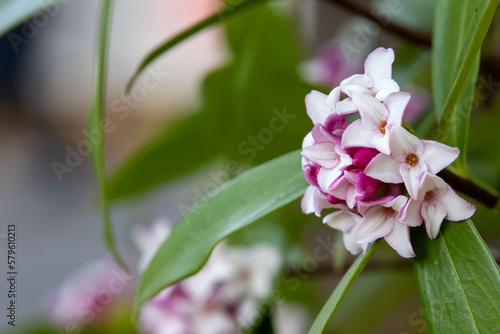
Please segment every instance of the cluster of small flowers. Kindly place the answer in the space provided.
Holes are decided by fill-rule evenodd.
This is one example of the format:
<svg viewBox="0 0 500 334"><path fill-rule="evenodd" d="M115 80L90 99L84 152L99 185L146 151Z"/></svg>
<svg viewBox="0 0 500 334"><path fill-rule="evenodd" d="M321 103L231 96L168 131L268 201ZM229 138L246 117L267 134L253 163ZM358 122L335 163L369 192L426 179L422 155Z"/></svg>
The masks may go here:
<svg viewBox="0 0 500 334"><path fill-rule="evenodd" d="M206 334L237 333L242 329L253 325L259 318L265 299L270 296L273 282L281 267L282 257L277 248L269 244L259 244L247 247L236 247L219 244L214 250L206 265L197 274L163 290L140 309L138 332L152 334ZM48 316L55 326L77 330L106 323L116 314L123 312L122 308L131 306L136 277L125 273L112 259L104 258L84 265L77 271L56 290L49 293L47 303ZM162 219L158 219L150 227L138 226L133 235L140 254L138 269L140 273L145 269L161 245L170 234L171 224ZM283 323L283 319L276 317L277 326ZM286 331L276 331L281 334ZM285 322L290 323L288 318Z"/></svg>
<svg viewBox="0 0 500 334"><path fill-rule="evenodd" d="M369 244L381 237L403 257L415 257L409 236L409 227L420 226L424 221L428 236L434 239L438 235L443 218L456 222L469 218L475 211L475 206L462 199L436 174L455 160L459 154L459 150L434 141L421 140L403 128L403 116L410 98L410 93L400 91L398 84L392 78L392 64L394 60L394 50L378 48L367 57L364 67L366 73L354 75L346 79L328 95L313 90L305 99L307 112L314 124L312 131L303 139L302 164L306 180L310 184L302 200L302 211L320 216L323 209L339 209L324 217L323 222L343 232L345 246L351 253L356 254L366 250ZM346 115L359 113L360 118L350 123L346 120Z"/></svg>
<svg viewBox="0 0 500 334"><path fill-rule="evenodd" d="M240 329L252 326L259 317L263 302L270 294L273 281L281 266L281 256L275 247L267 244L261 244L243 248L233 247L228 247L224 244L219 244L214 250L210 258L201 271L195 275L167 288L145 304L140 311L139 322L142 332L153 334L185 334L202 333L206 334L237 333ZM144 268L163 241L169 236L169 227L162 222L154 224L153 229L145 229L135 232L136 242L141 249L143 256L139 265Z"/></svg>

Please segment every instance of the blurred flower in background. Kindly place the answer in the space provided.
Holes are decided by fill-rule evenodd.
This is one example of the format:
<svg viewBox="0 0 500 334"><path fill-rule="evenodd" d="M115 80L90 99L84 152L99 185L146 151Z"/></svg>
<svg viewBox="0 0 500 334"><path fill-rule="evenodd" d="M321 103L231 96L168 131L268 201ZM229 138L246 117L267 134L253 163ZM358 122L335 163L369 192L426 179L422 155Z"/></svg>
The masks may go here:
<svg viewBox="0 0 500 334"><path fill-rule="evenodd" d="M268 244L260 244L248 247L234 247L222 243L215 248L210 258L199 273L165 289L143 306L140 312L139 321L141 329L146 333L159 334L178 334L201 333L199 334L236 333L241 328L252 326L259 317L263 302L270 294L275 278L281 267L282 260L279 251L274 247ZM150 227L150 231L142 230L135 238L139 248L143 253L140 262L141 267L148 258L150 254L155 253L160 244L158 236L163 235L168 238L168 230L167 223L163 221L157 221Z"/></svg>
<svg viewBox="0 0 500 334"><path fill-rule="evenodd" d="M74 273L56 290L50 293L47 304L49 318L53 321L56 326L62 328L79 328L92 326L103 322L107 322L119 308L126 304L130 303L134 286L134 278L128 274L122 269L110 258L101 259L93 261L81 267Z"/></svg>

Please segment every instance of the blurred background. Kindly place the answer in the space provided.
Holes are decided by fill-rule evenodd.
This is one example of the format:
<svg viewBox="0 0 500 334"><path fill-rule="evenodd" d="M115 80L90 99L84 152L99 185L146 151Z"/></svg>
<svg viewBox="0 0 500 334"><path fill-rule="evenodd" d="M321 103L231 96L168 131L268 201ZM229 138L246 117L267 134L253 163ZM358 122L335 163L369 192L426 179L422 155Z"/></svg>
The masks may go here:
<svg viewBox="0 0 500 334"><path fill-rule="evenodd" d="M312 89L328 92L347 76L363 72L363 60L377 46L395 48L394 78L413 96L406 118L422 137L429 137L434 123L430 82L430 35L432 27L433 1L337 1L283 1L250 9L230 17L220 16L221 23L205 30L179 45L160 58L140 79L128 97L124 93L127 82L147 52L163 41L221 9L223 5L216 0L146 1L119 0L114 7L109 59L107 107L113 129L106 137L106 161L113 201L112 212L113 224L120 249L129 264L137 261L138 253L131 236L135 226L163 218L175 223L195 200L227 162L236 160L246 169L298 148L311 126L303 102L304 96ZM94 48L100 2L96 0L70 0L42 13L0 39L0 184L2 223L0 233L5 233L8 223L17 225L18 297L18 331L1 322L0 332L45 332L51 327L47 312L49 295L83 264L107 256L101 237L101 217L96 199L97 187L90 157L73 158L74 165L61 174L54 163L65 164L86 138L87 115L93 91L94 67ZM240 244L265 239L285 250L285 262L292 271L305 271L299 288L289 291L283 286L289 307L284 323L295 317L307 328L352 259L339 247L341 240L317 218L303 216L295 203L233 237L230 242ZM379 253L356 283L332 321L331 333L428 333L409 262L400 261L389 249ZM499 22L496 18L485 44L478 90L482 92L473 112L468 157L476 180L499 191L499 139L483 138L482 131L495 130L500 121L496 90L500 84L495 57L499 50L495 39ZM494 255L498 255L498 217L480 206L475 221ZM335 255L313 270L304 270L303 262L318 244L319 237L333 244ZM253 146L248 136L258 136L260 129L268 127L272 116L289 112L292 117L284 130ZM207 142L178 133L199 123ZM206 151L196 162L184 155L191 152ZM128 323L129 307L125 304L120 323ZM130 325L120 325L118 332L135 332Z"/></svg>

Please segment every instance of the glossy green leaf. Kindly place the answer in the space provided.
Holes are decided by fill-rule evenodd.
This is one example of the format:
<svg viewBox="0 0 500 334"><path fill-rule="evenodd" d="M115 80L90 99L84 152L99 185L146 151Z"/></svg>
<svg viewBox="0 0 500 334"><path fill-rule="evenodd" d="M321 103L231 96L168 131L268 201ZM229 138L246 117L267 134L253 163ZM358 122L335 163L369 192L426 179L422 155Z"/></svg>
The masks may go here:
<svg viewBox="0 0 500 334"><path fill-rule="evenodd" d="M475 94L475 88L479 70L480 58L478 54L464 84L462 91L459 97L453 113L449 120L449 125L444 139L444 143L451 146L460 148L460 154L453 164L455 172L463 176L467 175L466 155L468 143L469 125L472 105L473 105Z"/></svg>
<svg viewBox="0 0 500 334"><path fill-rule="evenodd" d="M435 240L430 240L423 232L419 235L412 235L412 241L416 254L414 261L415 274L426 318L432 333L500 333L500 273L497 264L471 221L467 220L463 222L444 222L439 235Z"/></svg>
<svg viewBox="0 0 500 334"><path fill-rule="evenodd" d="M107 248L119 264L126 268L124 261L121 258L116 246L112 229L108 199L105 170L104 136L106 125L104 120L106 100L107 55L112 12L113 0L103 0L101 9L98 33L96 53L96 79L93 99L89 113L88 128L90 133L100 133L100 140L90 141L92 149L92 155L98 183L100 195L100 202L103 219L103 234L104 242Z"/></svg>
<svg viewBox="0 0 500 334"><path fill-rule="evenodd" d="M311 334L321 334L325 329L330 319L349 289L361 272L373 254L377 246L378 241L371 246L365 254L360 254L343 277L326 303L319 314L317 316L311 328L308 333Z"/></svg>
<svg viewBox="0 0 500 334"><path fill-rule="evenodd" d="M139 285L135 303L136 308L168 286L197 272L207 260L213 248L223 239L269 213L299 198L304 192L307 185L300 167L300 151L295 151L255 168L223 185L218 192L198 205L182 218L175 226L170 236L162 245L145 271Z"/></svg>
<svg viewBox="0 0 500 334"><path fill-rule="evenodd" d="M167 51L178 44L199 32L207 27L218 23L222 23L224 19L251 5L266 0L244 0L242 1L238 1L236 5L230 4L226 5L221 11L196 24L188 29L183 31L177 35L166 41L149 53L140 64L138 68L130 80L127 86L127 93L131 89L135 81L145 68Z"/></svg>
<svg viewBox="0 0 500 334"><path fill-rule="evenodd" d="M433 38L433 88L437 115L440 119L440 133L437 137L442 140L447 134L448 128L453 116L459 113L458 117L469 119L468 115L464 117L456 106L462 91L492 20L499 1L491 0L484 0L480 1L472 0L463 1L441 0L437 2ZM470 92L464 92L463 99L470 99Z"/></svg>
<svg viewBox="0 0 500 334"><path fill-rule="evenodd" d="M46 15L50 18L57 14L60 6L64 4L64 0L44 0L40 1L28 0L2 0L0 3L0 36L5 34L17 26L23 23L41 12L46 11ZM27 36L21 36L21 38L27 38Z"/></svg>

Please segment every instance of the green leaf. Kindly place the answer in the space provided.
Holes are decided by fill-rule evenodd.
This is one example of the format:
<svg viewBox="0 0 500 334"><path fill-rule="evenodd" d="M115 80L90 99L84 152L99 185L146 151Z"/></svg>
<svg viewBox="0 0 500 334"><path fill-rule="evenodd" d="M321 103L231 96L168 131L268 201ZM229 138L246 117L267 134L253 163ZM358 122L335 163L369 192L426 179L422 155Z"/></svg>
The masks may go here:
<svg viewBox="0 0 500 334"><path fill-rule="evenodd" d="M326 303L316 318L311 328L308 333L311 334L321 334L325 329L330 319L349 289L361 272L373 254L378 244L378 241L371 246L365 254L360 254L343 277Z"/></svg>
<svg viewBox="0 0 500 334"><path fill-rule="evenodd" d="M492 20L498 3L496 0L469 0L457 2L452 0L439 0L436 7L433 40L433 86L437 116L441 118L439 126L440 130L439 136L441 140L447 135L448 127L452 117L456 112L456 106L462 91ZM469 92L465 92L464 98L470 98ZM464 118L463 114L458 116Z"/></svg>
<svg viewBox="0 0 500 334"><path fill-rule="evenodd" d="M202 110L189 118L171 126L155 137L126 160L113 175L109 187L109 200L115 200L139 194L163 183L191 172L223 155L223 150L228 144L227 133L229 126L226 121L227 115L231 110L225 90L220 88L230 82L232 73L229 67L225 67L210 74L203 83L203 97L204 104Z"/></svg>
<svg viewBox="0 0 500 334"><path fill-rule="evenodd" d="M197 272L207 260L213 248L223 239L269 213L299 198L304 192L307 185L304 179L300 164L300 151L295 151L253 169L223 185L217 193L198 205L177 223L170 236L162 245L141 278L135 302L135 309L154 296L166 287Z"/></svg>
<svg viewBox="0 0 500 334"><path fill-rule="evenodd" d="M156 186L192 171L214 160L218 154L218 146L207 133L213 129L203 126L207 124L206 117L200 115L196 115L176 125L155 138L125 162L113 176L108 187L109 200L115 200L139 194Z"/></svg>
<svg viewBox="0 0 500 334"><path fill-rule="evenodd" d="M102 211L103 223L103 234L104 242L107 248L121 266L126 268L125 264L120 255L115 244L111 223L107 194L105 170L104 137L105 129L107 125L104 119L106 100L107 54L113 2L112 0L103 0L101 9L96 52L96 80L93 99L89 113L88 128L90 133L96 133L100 134L100 140L94 140L90 141L92 149L92 155L100 192L100 203Z"/></svg>
<svg viewBox="0 0 500 334"><path fill-rule="evenodd" d="M416 278L426 318L432 333L500 333L500 273L497 265L490 252L471 221L457 222L444 222L439 235L436 240L430 240L423 232L419 235L412 235L412 243L416 252L414 263Z"/></svg>
<svg viewBox="0 0 500 334"><path fill-rule="evenodd" d="M224 19L238 12L248 6L265 0L243 0L234 5L230 4L225 6L221 11L196 24L188 29L183 31L177 35L166 41L149 53L140 64L138 68L130 80L127 86L127 92L129 92L135 81L145 68L167 51L173 47L207 27L219 23L223 22Z"/></svg>
<svg viewBox="0 0 500 334"><path fill-rule="evenodd" d="M0 11L2 19L0 21L0 36L5 34L17 26L23 23L43 11L47 10L46 15L49 17L53 17L59 10L59 6L63 5L62 0L45 0L41 1L25 0L2 0L0 3ZM50 10L48 10L51 6L55 6Z"/></svg>
<svg viewBox="0 0 500 334"><path fill-rule="evenodd" d="M475 94L475 86L479 71L480 58L478 54L474 62L471 70L467 78L452 115L449 120L449 125L444 139L444 143L451 146L460 148L460 154L453 164L454 169L457 174L464 176L468 174L467 170L466 157L468 142L469 126L470 116Z"/></svg>

